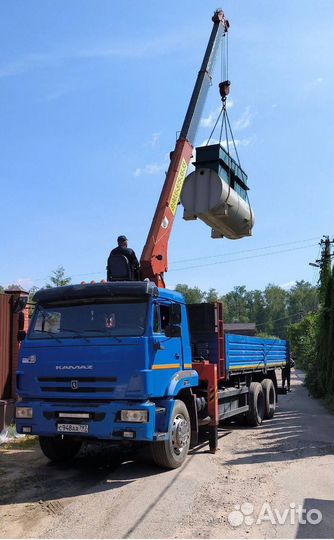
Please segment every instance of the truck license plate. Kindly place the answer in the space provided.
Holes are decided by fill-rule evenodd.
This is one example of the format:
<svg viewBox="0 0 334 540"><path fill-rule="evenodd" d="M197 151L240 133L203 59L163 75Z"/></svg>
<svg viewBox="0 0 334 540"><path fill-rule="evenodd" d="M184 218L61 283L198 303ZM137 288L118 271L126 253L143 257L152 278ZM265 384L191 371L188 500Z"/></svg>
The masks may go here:
<svg viewBox="0 0 334 540"><path fill-rule="evenodd" d="M88 433L88 425L78 424L58 424L57 427L57 431L60 432L64 432L71 433L75 432L84 433Z"/></svg>

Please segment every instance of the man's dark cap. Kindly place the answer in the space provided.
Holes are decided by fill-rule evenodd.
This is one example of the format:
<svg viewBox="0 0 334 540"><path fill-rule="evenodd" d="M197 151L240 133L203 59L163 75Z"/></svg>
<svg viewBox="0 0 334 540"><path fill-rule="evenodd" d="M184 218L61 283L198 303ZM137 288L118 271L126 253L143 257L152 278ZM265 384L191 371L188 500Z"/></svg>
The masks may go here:
<svg viewBox="0 0 334 540"><path fill-rule="evenodd" d="M119 244L124 242L128 240L126 236L124 235L122 235L118 237L117 240L117 241Z"/></svg>

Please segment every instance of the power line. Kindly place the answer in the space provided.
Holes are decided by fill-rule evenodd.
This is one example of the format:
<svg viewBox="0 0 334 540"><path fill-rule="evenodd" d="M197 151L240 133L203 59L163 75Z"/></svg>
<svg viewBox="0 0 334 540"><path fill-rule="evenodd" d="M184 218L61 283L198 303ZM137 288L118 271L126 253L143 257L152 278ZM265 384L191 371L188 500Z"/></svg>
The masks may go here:
<svg viewBox="0 0 334 540"><path fill-rule="evenodd" d="M190 269L206 267L215 265L228 264L228 263L242 261L255 258L275 255L308 248L313 246L316 244L308 244L310 245L296 247L284 250L277 251L268 253L260 254L244 257L233 259L222 261L213 262L205 264L188 266L180 268L170 269L169 272L173 272Z"/></svg>
<svg viewBox="0 0 334 540"><path fill-rule="evenodd" d="M273 244L266 246L244 250L232 253L234 255L246 253L263 250L290 245L296 244L304 242L308 242L319 239L317 237L314 237L306 239L276 244ZM182 259L171 261L171 265L179 262L184 262L196 260L207 259L222 257L226 256L226 254L219 254L217 255L213 255L197 257L192 258Z"/></svg>
<svg viewBox="0 0 334 540"><path fill-rule="evenodd" d="M301 246L290 249L244 257L230 259L223 261L212 262L201 265L194 265L178 268L173 268L169 270L171 272L181 270L203 267L220 264L227 264L231 262L236 262L248 259L273 255L301 249L306 249L307 247L311 247L315 244L309 244L305 246ZM249 253L290 245L294 245L303 242L308 242L312 240L318 239L318 237L312 237L312 238L276 244L245 250L235 252L231 254L232 256L240 254ZM218 254L220 255L204 256L187 259L181 259L173 261L169 264L176 264L189 261L205 260L228 256L224 254ZM105 271L99 271L95 271L72 274L71 278L87 276L105 275ZM32 281L45 281L51 278L49 276L40 278L32 277Z"/></svg>

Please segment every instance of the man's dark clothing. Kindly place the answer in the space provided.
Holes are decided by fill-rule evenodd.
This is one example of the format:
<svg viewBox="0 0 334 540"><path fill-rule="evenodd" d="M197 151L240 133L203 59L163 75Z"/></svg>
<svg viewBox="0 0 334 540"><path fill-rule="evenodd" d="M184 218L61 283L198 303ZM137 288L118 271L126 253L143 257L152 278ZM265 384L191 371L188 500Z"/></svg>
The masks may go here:
<svg viewBox="0 0 334 540"><path fill-rule="evenodd" d="M286 363L286 366L282 368L282 388L286 387L285 386L285 382L287 382L287 388L289 392L290 390L290 384L291 372L291 368L295 365L294 361L291 356L290 356Z"/></svg>
<svg viewBox="0 0 334 540"><path fill-rule="evenodd" d="M132 269L137 270L139 267L139 263L135 254L134 250L130 248L126 248L121 246L118 246L112 250L110 254L111 255L124 255L128 260Z"/></svg>
<svg viewBox="0 0 334 540"><path fill-rule="evenodd" d="M139 263L136 256L134 251L130 248L119 246L112 250L109 256L107 264L107 279L110 280L112 273L110 267L110 257L114 255L122 255L126 257L129 262L131 270L131 279L139 279Z"/></svg>

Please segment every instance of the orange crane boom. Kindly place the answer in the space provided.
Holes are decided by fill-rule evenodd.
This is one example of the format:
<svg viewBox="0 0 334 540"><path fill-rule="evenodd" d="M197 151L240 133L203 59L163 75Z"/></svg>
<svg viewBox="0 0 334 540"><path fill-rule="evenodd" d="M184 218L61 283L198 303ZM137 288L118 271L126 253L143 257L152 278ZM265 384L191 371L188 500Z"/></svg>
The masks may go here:
<svg viewBox="0 0 334 540"><path fill-rule="evenodd" d="M229 23L222 10L217 10L212 18L213 26L205 54L194 88L181 131L174 150L171 155L171 160L162 190L140 261L142 279L148 278L160 287L165 287L164 273L168 270L168 244L183 184L192 155L194 141L208 89L211 83L211 75L217 51L222 37L228 31Z"/></svg>

